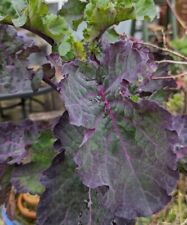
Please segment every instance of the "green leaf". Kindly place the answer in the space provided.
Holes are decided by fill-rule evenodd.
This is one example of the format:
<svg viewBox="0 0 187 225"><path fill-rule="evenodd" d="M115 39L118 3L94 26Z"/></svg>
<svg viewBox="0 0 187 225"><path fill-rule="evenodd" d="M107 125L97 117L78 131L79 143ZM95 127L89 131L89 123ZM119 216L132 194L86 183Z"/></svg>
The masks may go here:
<svg viewBox="0 0 187 225"><path fill-rule="evenodd" d="M13 21L14 26L18 27L22 26L26 23L27 19L26 10L25 12L26 5L25 0L24 1L22 0L14 1L12 0L12 7L13 7L15 11L17 16L15 17L17 18L12 18L12 23Z"/></svg>
<svg viewBox="0 0 187 225"><path fill-rule="evenodd" d="M45 31L50 37L57 41L63 40L62 39L68 32L68 27L63 17L52 14L48 14L42 19Z"/></svg>
<svg viewBox="0 0 187 225"><path fill-rule="evenodd" d="M87 56L86 51L82 42L80 41L75 41L73 44L73 49L78 60L79 58L81 61L85 61Z"/></svg>
<svg viewBox="0 0 187 225"><path fill-rule="evenodd" d="M184 108L184 97L185 99L183 92L179 93L181 92L177 93L170 97L167 103L166 104L169 111L175 114L178 113L182 113L182 112Z"/></svg>
<svg viewBox="0 0 187 225"><path fill-rule="evenodd" d="M28 0L28 8L27 6L29 21L30 26L36 29L37 28L42 31L43 27L42 20L43 16L45 16L48 12L48 8L47 4L45 4L43 0Z"/></svg>
<svg viewBox="0 0 187 225"><path fill-rule="evenodd" d="M44 187L40 182L40 177L43 171L47 169L50 165L52 160L55 156L55 153L53 149L53 139L50 132L43 132L37 140L32 144L31 153L31 161L30 163L25 165L21 165L15 168L14 171L12 181L18 192L29 192L35 194L40 194L44 191Z"/></svg>
<svg viewBox="0 0 187 225"><path fill-rule="evenodd" d="M86 7L84 16L86 21L88 25L88 27L85 34L86 37L93 39L107 28L113 24L115 24L116 12L117 14L115 7L114 3L113 3L109 0L93 0L89 2L89 3Z"/></svg>
<svg viewBox="0 0 187 225"><path fill-rule="evenodd" d="M171 46L180 52L185 55L187 55L187 38L185 35L184 37L175 39L170 42Z"/></svg>
<svg viewBox="0 0 187 225"><path fill-rule="evenodd" d="M135 4L135 11L136 19L144 20L142 19L147 18L150 20L153 20L156 15L156 8L153 0L137 0Z"/></svg>
<svg viewBox="0 0 187 225"><path fill-rule="evenodd" d="M71 49L71 44L66 38L58 47L58 51L60 55L61 57L62 55L62 57L67 55L67 53L69 53Z"/></svg>
<svg viewBox="0 0 187 225"><path fill-rule="evenodd" d="M118 34L114 28L110 28L112 29L108 29L103 35L103 39L106 40L107 43L114 43L120 40L119 34Z"/></svg>
<svg viewBox="0 0 187 225"><path fill-rule="evenodd" d="M18 1L10 0L2 0L0 6L0 20L4 20L5 19L11 22L13 19L15 23L14 25L17 26L19 24L23 25L26 21L26 19L22 14L27 5L26 4L26 0L16 0Z"/></svg>
<svg viewBox="0 0 187 225"><path fill-rule="evenodd" d="M13 23L15 27L20 27L24 25L27 21L27 17L26 13L23 13L22 15L17 18L13 19L12 20Z"/></svg>
<svg viewBox="0 0 187 225"><path fill-rule="evenodd" d="M31 81L31 86L33 91L38 91L41 86L42 81L43 77L43 73L40 69L37 71L35 71L35 73Z"/></svg>
<svg viewBox="0 0 187 225"><path fill-rule="evenodd" d="M0 164L0 188L1 192L0 199L0 205L4 204L7 199L7 195L8 193L11 189L11 185L10 181L12 170L12 166L8 166L5 164Z"/></svg>
<svg viewBox="0 0 187 225"><path fill-rule="evenodd" d="M92 40L101 34L109 27L113 25L129 19L142 19L140 20L147 19L151 20L155 17L156 13L155 5L153 0L135 0L137 1L131 0L125 1L125 2L121 0L112 1L108 0L91 0L87 5L84 14L84 18L87 23L88 27L85 31L85 37L89 39L87 40Z"/></svg>
<svg viewBox="0 0 187 225"><path fill-rule="evenodd" d="M59 12L60 15L63 16L67 23L69 24L72 29L76 29L78 26L83 20L84 11L86 4L87 3L82 2L79 0L70 0L64 4L62 8Z"/></svg>

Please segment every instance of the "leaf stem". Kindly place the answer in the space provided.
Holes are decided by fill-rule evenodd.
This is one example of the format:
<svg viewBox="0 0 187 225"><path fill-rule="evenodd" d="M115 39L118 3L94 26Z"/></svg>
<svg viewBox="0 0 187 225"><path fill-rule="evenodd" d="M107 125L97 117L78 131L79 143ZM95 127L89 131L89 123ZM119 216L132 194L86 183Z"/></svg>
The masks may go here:
<svg viewBox="0 0 187 225"><path fill-rule="evenodd" d="M21 27L19 28L22 28L31 32L37 35L47 42L49 44L52 46L54 44L54 40L45 34L38 30L34 28L32 28L28 25L26 24ZM0 23L2 24L14 26L12 22L4 20L5 21L1 21Z"/></svg>
<svg viewBox="0 0 187 225"><path fill-rule="evenodd" d="M56 84L50 79L49 78L43 77L43 81L53 88L53 89L59 93L59 90Z"/></svg>
<svg viewBox="0 0 187 225"><path fill-rule="evenodd" d="M91 190L91 188L89 188L88 195L88 202L89 214L89 218L88 225L92 225L92 203L93 205L92 201Z"/></svg>

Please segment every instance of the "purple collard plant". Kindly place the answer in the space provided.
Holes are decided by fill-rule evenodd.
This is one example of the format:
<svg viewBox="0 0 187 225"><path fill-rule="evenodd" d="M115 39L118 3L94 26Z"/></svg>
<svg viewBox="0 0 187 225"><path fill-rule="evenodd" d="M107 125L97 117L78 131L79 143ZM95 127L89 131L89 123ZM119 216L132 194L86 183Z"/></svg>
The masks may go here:
<svg viewBox="0 0 187 225"><path fill-rule="evenodd" d="M10 124L2 125L1 146L0 158L1 162L10 165L18 164L11 174L11 181L18 191L28 191L32 193L37 189L39 194L43 192L39 206L37 223L41 225L71 225L80 224L87 225L134 224L136 217L151 215L164 207L171 199L171 194L175 187L179 176L177 168L178 155L175 148L180 145L185 131L184 127L180 126L169 112L155 102L140 95L140 89L146 86L151 94L156 90L164 86L160 83L152 86L153 82L152 77L161 69L155 65L153 56L148 49L131 40L125 40L114 43L102 45L102 53L98 59L92 57L85 62L77 60L64 63L60 60L57 54L53 54L48 57L50 64L43 67L47 77L47 71L50 71L48 79L58 74L61 79L56 88L64 101L66 112L58 120L54 128L54 134L56 138L54 146L58 152L47 152L44 148L32 152L32 161L26 165L22 165L23 160L27 154L28 147L32 145L34 139L40 136L37 125L29 122L16 126ZM31 175L36 184L28 188L29 181L28 176ZM49 162L58 154L50 167ZM45 158L38 159L41 154ZM38 182L42 174L41 184ZM73 193L69 196L67 192ZM43 172L48 167L50 168Z"/></svg>
<svg viewBox="0 0 187 225"><path fill-rule="evenodd" d="M84 185L92 189L96 189L107 186L107 190L102 197L103 207L109 210L114 217L122 218L130 220L140 216L148 216L162 209L171 200L171 193L174 189L178 179L177 162L177 158L174 147L179 141L177 133L173 127L173 116L168 112L156 103L145 99L141 99L136 103L131 100L131 94L133 86L140 87L146 78L152 82L151 77L155 71L155 67L153 59L149 51L138 46L131 41L121 41L114 44L106 45L99 63L91 61L84 63L77 61L63 64L62 70L65 75L59 84L60 93L65 102L66 112L56 125L54 131L58 143L61 143L62 149L66 149L66 155L73 157L77 167L77 171Z"/></svg>
<svg viewBox="0 0 187 225"><path fill-rule="evenodd" d="M27 29L43 38L51 45L52 53L46 60L42 60L43 65L28 69L28 58L31 53L38 50L34 44L18 36L16 31L6 26L0 26L0 90L1 94L20 92L31 87L36 91L39 89L42 81L48 84L57 91L64 102L66 112L59 118L54 127L54 138L47 133L49 127L37 122L26 121L15 124L9 122L0 124L0 180L1 194L0 203L6 202L6 196L13 185L17 192L28 192L41 195L41 199L37 211L37 225L135 225L137 216L149 216L163 208L171 199L171 194L175 188L179 175L179 160L185 159L186 153L186 116L174 117L155 100L160 100L165 89L169 89L167 93L171 91L170 87L176 87L173 79L167 79L169 69L168 64L156 61L171 59L163 52L156 54L139 42L122 34L118 36L115 25L125 20L134 19L151 19L156 15L155 4L153 0L143 1L104 1L96 0L83 3L76 0L69 0L56 15L50 12L47 5L42 0L32 1L19 0L17 1L1 0L0 9L0 22Z"/></svg>

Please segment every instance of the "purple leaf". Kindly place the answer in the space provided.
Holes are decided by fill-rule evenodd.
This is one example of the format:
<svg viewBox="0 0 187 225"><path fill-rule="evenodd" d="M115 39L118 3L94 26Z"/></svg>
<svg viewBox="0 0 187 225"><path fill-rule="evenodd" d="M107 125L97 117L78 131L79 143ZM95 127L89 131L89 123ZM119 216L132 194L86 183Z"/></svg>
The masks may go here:
<svg viewBox="0 0 187 225"><path fill-rule="evenodd" d="M1 63L12 64L15 58L20 58L18 59L23 60L27 59L30 54L39 51L38 47L36 46L31 38L28 38L28 36L24 35L21 36L16 30L16 29L11 26L4 25L0 25L0 46L2 53L7 54L0 57L0 61Z"/></svg>
<svg viewBox="0 0 187 225"><path fill-rule="evenodd" d="M107 186L108 190L105 194L103 201L104 207L108 208L115 216L128 219L133 219L139 216L147 216L152 214L163 208L171 200L171 193L175 187L178 176L176 165L177 159L173 147L178 141L177 135L172 126L173 120L172 116L165 110L152 102L144 100L137 104L131 102L126 99L118 99L118 101L109 101L105 95L104 90L100 90L101 97L105 105L105 111L97 124L94 134L82 145L81 144L85 134L84 128L80 127L76 127L68 123L67 113L55 127L55 134L61 141L68 155L75 155L74 159L78 167L77 169L83 183L90 188L95 188Z"/></svg>
<svg viewBox="0 0 187 225"><path fill-rule="evenodd" d="M85 63L76 61L64 64L62 70L66 76L59 84L59 88L67 110L69 115L65 114L59 121L54 130L59 142L66 151L66 155L71 155L78 166L77 170L84 184L90 188L108 187L108 191L105 193L103 201L104 207L108 208L114 215L120 218L133 219L139 216L147 216L152 214L163 208L171 200L171 193L175 187L178 177L177 164L177 158L174 148L178 142L178 137L173 126L173 118L171 114L155 103L147 100L143 100L138 103L133 103L130 99L131 92L135 86L138 89L145 80L150 80L155 71L155 65L148 49L130 40L131 41L122 41L106 45L102 48L104 52L97 64L92 61Z"/></svg>
<svg viewBox="0 0 187 225"><path fill-rule="evenodd" d="M180 139L180 144L179 142L180 146L178 147L186 147L187 145L187 116L185 115L181 116L178 116L174 117L173 122L173 129L175 129L176 130L178 134Z"/></svg>
<svg viewBox="0 0 187 225"><path fill-rule="evenodd" d="M160 89L167 88L176 88L176 82L173 78L169 78L168 72L169 74L169 65L165 63L166 64L160 64L157 68L157 69L152 75L151 80L150 78L144 79L144 80L140 87L139 86L139 91L142 92L148 92L153 93L155 91L162 90ZM169 79L162 79L162 77L166 77L168 76L168 78Z"/></svg>
<svg viewBox="0 0 187 225"><path fill-rule="evenodd" d="M81 64L77 61L78 62L74 62L68 63L63 66L63 70L66 78L62 80L59 84L60 93L65 103L65 106L69 113L71 123L77 126L81 126L83 125L89 129L94 128L95 124L96 117L95 115L99 114L99 106L100 102L98 98L97 88L97 84L95 79L95 75L97 71L97 67L93 63L87 64Z"/></svg>
<svg viewBox="0 0 187 225"><path fill-rule="evenodd" d="M176 144L175 149L177 156L178 160L184 159L184 163L186 164L186 160L185 157L187 157L187 116L185 115L181 116L178 116L174 117L173 124L173 130L174 128L177 132L179 137L179 142Z"/></svg>
<svg viewBox="0 0 187 225"><path fill-rule="evenodd" d="M37 213L37 225L73 225L77 224L88 225L110 225L113 220L116 220L116 225L122 225L126 224L126 220L120 219L118 223L118 218L113 217L111 213L106 209L100 206L98 198L102 198L102 194L98 191L88 190L80 181L75 171L75 166L69 158L64 159L64 154L62 153L55 158L51 167L45 172L43 177L42 182L46 187L46 190L41 197Z"/></svg>
<svg viewBox="0 0 187 225"><path fill-rule="evenodd" d="M78 149L83 139L83 135L84 129L80 127L79 129L72 129L72 127L75 128L69 122L69 116L67 112L66 111L60 119L59 119L54 128L54 134L57 139L57 140L54 147L61 152L61 149L64 150L64 145L66 148L67 154L71 154L73 157L74 153L73 151L72 153L72 149L77 148ZM68 131L66 134L66 132L67 130L71 131L70 136ZM69 145L71 142L71 144L68 148L68 143ZM73 140L72 142L72 137L74 137ZM73 144L73 148L72 147Z"/></svg>
<svg viewBox="0 0 187 225"><path fill-rule="evenodd" d="M32 69L28 70L30 62L29 56L33 53L39 52L40 50L35 44L32 39L24 34L20 35L15 29L9 26L4 25L0 25L0 47L1 51L0 56L0 89L1 95L7 95L11 93L18 93L20 92L31 91L31 84L30 79L32 73L32 78L34 78L32 85L33 89L37 89L39 85L42 78L41 74L37 73Z"/></svg>
<svg viewBox="0 0 187 225"><path fill-rule="evenodd" d="M15 60L13 65L9 65L4 67L2 73L1 71L0 80L0 91L2 96L3 94L6 96L10 94L11 93L22 93L26 91L31 91L31 85L30 78L29 80L30 74L28 70L27 70L25 62L22 62L18 60Z"/></svg>
<svg viewBox="0 0 187 225"><path fill-rule="evenodd" d="M40 129L41 124L37 123L39 124L29 121L24 121L24 122L17 124L16 124L9 122L1 123L0 126L0 163L5 163L12 164L16 163L20 164L22 161L27 155L27 148L31 145L33 140L39 135Z"/></svg>
<svg viewBox="0 0 187 225"><path fill-rule="evenodd" d="M155 70L156 66L154 63L153 57L149 49L144 47L140 44L135 42L137 41L127 40L125 41L121 41L107 45L103 50L103 56L100 62L103 69L104 75L107 79L105 86L113 84L119 85L119 84L123 79L127 81L131 84L137 82L139 79L150 78L152 74ZM120 81L117 80L120 79Z"/></svg>
<svg viewBox="0 0 187 225"><path fill-rule="evenodd" d="M41 184L40 179L41 176L43 171L47 169L51 164L52 160L55 156L56 154L53 148L53 141L54 141L50 132L46 129L41 132L41 133L38 137L34 139L32 145L30 148L31 155L30 159L28 163L24 165L19 165L14 168L11 180L12 185L15 187L17 192L20 193L27 192L35 194L39 194L43 193L44 189L43 185Z"/></svg>
<svg viewBox="0 0 187 225"><path fill-rule="evenodd" d="M155 91L162 90L160 89L176 88L177 86L176 82L173 78L169 78L169 73L170 67L168 63L161 63L156 67L156 71L152 74L151 79L149 78L145 78L139 88L140 93L141 92L145 92L152 93ZM172 58L171 56L166 54L166 53L159 50L156 50L154 53L152 50L153 57L154 55L154 60L158 61L167 60L172 60ZM163 77L168 77L168 79L163 79Z"/></svg>
<svg viewBox="0 0 187 225"><path fill-rule="evenodd" d="M175 187L178 176L176 169L176 157L172 150L172 144L177 141L177 137L175 133L171 131L171 124L172 118L167 112L160 108L155 104L147 101L143 101L138 105L136 105L131 109L133 114L126 116L124 111L129 107L119 103L108 109L110 118L103 118L96 130L95 135L83 147L75 157L75 161L78 166L78 171L85 185L89 187L94 188L104 185L110 187L106 196L104 205L115 212L115 216L132 219L138 216L147 216L152 214L164 207L167 202L171 199L170 195Z"/></svg>
<svg viewBox="0 0 187 225"><path fill-rule="evenodd" d="M63 65L61 70L63 71L64 77L59 84L59 89L66 108L69 114L71 124L78 126L83 126L89 129L94 129L101 112L103 111L103 103L99 91L100 84L104 87L107 94L111 98L115 98L120 95L130 97L131 94L129 90L131 86L139 85L144 79L149 80L156 68L149 50L130 40L126 41L121 41L111 44L103 45L103 54L99 61L96 62L91 60L86 63L78 61L74 61Z"/></svg>

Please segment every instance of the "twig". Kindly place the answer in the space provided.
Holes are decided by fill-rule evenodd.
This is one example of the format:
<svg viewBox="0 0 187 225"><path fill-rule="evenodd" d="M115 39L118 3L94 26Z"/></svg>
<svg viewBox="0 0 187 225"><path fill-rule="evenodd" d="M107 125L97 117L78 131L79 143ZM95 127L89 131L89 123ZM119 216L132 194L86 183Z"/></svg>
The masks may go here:
<svg viewBox="0 0 187 225"><path fill-rule="evenodd" d="M180 61L168 60L162 60L160 61L156 61L157 64L167 63L172 64L187 65L187 62Z"/></svg>
<svg viewBox="0 0 187 225"><path fill-rule="evenodd" d="M186 116L187 114L187 90L185 89L183 90L184 94L184 105L183 112Z"/></svg>
<svg viewBox="0 0 187 225"><path fill-rule="evenodd" d="M187 32L187 28L184 22L180 17L176 11L173 7L170 1L171 0L166 0L169 7L173 13L179 23L186 32Z"/></svg>
<svg viewBox="0 0 187 225"><path fill-rule="evenodd" d="M104 34L105 32L110 26L107 26L103 28L95 38L93 38L93 41L99 41Z"/></svg>
<svg viewBox="0 0 187 225"><path fill-rule="evenodd" d="M140 44L155 48L162 51L167 52L180 58L182 58L182 59L187 61L187 57L186 57L178 52L172 50L167 48L163 48L151 43L145 42L141 42Z"/></svg>
<svg viewBox="0 0 187 225"><path fill-rule="evenodd" d="M166 40L166 36L163 28L161 31L163 36L163 40L164 48L167 48L167 45L166 42L167 44Z"/></svg>
<svg viewBox="0 0 187 225"><path fill-rule="evenodd" d="M91 190L91 188L89 188L88 195L88 202L89 214L89 218L88 225L92 225L92 203L93 205L92 201Z"/></svg>
<svg viewBox="0 0 187 225"><path fill-rule="evenodd" d="M179 219L180 223L181 224L183 220L183 216L182 203L183 202L182 195L180 191L178 191L178 195L177 199L178 205Z"/></svg>
<svg viewBox="0 0 187 225"><path fill-rule="evenodd" d="M154 80L158 80L171 79L175 79L183 77L187 75L187 71L186 73L176 74L178 75L172 75L160 77L154 77L153 75L152 79Z"/></svg>
<svg viewBox="0 0 187 225"><path fill-rule="evenodd" d="M180 224L182 225L187 225L187 219L182 223Z"/></svg>

